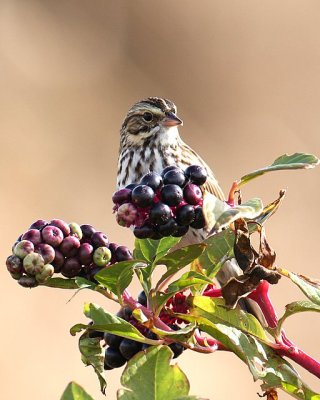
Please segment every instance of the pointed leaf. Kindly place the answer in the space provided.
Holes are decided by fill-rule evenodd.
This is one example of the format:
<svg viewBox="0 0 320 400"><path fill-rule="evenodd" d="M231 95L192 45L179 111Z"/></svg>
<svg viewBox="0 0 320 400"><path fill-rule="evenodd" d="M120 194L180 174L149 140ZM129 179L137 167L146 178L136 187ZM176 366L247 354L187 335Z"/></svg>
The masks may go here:
<svg viewBox="0 0 320 400"><path fill-rule="evenodd" d="M103 269L96 274L95 275L95 279L101 284L106 287L120 298L125 289L129 286L132 280L133 276L133 269L141 263L137 260L131 260L129 261L122 261L114 264Z"/></svg>
<svg viewBox="0 0 320 400"><path fill-rule="evenodd" d="M241 186L246 183L255 178L268 172L280 170L301 169L313 168L319 164L319 159L313 155L309 154L301 153L295 153L290 155L286 154L279 157L269 166L259 169L248 174L243 176L237 186Z"/></svg>
<svg viewBox="0 0 320 400"><path fill-rule="evenodd" d="M63 393L61 398L59 399L62 400L93 400L93 398L79 385L75 382L70 382Z"/></svg>
<svg viewBox="0 0 320 400"><path fill-rule="evenodd" d="M245 203L234 207L227 210L223 213L221 215L218 219L211 232L218 232L227 227L233 222L240 218L247 219L254 219L260 215L263 209L263 205L261 199L257 198L253 198Z"/></svg>
<svg viewBox="0 0 320 400"><path fill-rule="evenodd" d="M169 236L171 237L165 237L159 240L145 239L135 239L135 248L134 253L135 257L144 258L142 259L146 261L152 263L158 257L162 257L181 240L181 237L175 237Z"/></svg>
<svg viewBox="0 0 320 400"><path fill-rule="evenodd" d="M310 301L304 300L306 301L299 301L293 302L287 305L286 306L286 310L283 316L279 319L276 330L276 334L279 338L281 332L282 326L283 322L284 323L285 319L292 315L297 313L311 311L316 312L320 312L320 305L316 305L316 304Z"/></svg>
<svg viewBox="0 0 320 400"><path fill-rule="evenodd" d="M103 394L105 394L106 386L106 381L104 377L104 350L101 345L100 338L90 338L85 334L80 337L79 342L79 349L82 356L81 358L84 364L92 366L97 376L100 383L100 389Z"/></svg>
<svg viewBox="0 0 320 400"><path fill-rule="evenodd" d="M144 352L140 352L129 361L121 377L121 382L125 389L119 389L117 396L117 400L139 400L143 399L154 400L171 400L188 395L189 391L189 383L186 376L177 365L170 365L170 360L173 355L172 351L166 346L158 346L156 347L151 347Z"/></svg>
<svg viewBox="0 0 320 400"><path fill-rule="evenodd" d="M79 287L76 282L75 279L54 278L51 278L46 281L46 282L42 284L44 286L57 288L64 289L79 289Z"/></svg>
<svg viewBox="0 0 320 400"><path fill-rule="evenodd" d="M167 271L161 278L157 284L157 287L164 281L169 277L177 272L189 264L201 255L206 247L206 245L202 243L196 244L184 247L170 253L162 257L157 259L157 264L161 265L165 265L167 267Z"/></svg>
<svg viewBox="0 0 320 400"><path fill-rule="evenodd" d="M78 285L79 289L90 289L94 290L96 288L97 284L84 278L80 277L76 277L75 280L76 284Z"/></svg>
<svg viewBox="0 0 320 400"><path fill-rule="evenodd" d="M288 276L302 291L312 302L318 305L320 305L320 283L311 280L304 276L289 272Z"/></svg>

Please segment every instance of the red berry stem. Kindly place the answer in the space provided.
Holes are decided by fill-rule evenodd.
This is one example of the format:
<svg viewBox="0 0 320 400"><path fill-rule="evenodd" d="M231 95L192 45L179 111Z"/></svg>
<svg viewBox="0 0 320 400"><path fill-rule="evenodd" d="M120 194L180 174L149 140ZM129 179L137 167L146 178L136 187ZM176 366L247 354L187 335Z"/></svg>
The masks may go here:
<svg viewBox="0 0 320 400"><path fill-rule="evenodd" d="M290 346L284 345L279 349L275 351L281 356L287 357L288 358L294 361L302 367L318 378L320 378L320 363L316 360L298 348L294 346Z"/></svg>
<svg viewBox="0 0 320 400"><path fill-rule="evenodd" d="M211 297L215 298L218 297L222 297L222 292L221 288L211 288L213 289L206 290L203 294L203 296Z"/></svg>
<svg viewBox="0 0 320 400"><path fill-rule="evenodd" d="M215 352L213 351L220 350L229 351L222 343L215 339L207 337L202 337L200 333L196 331L194 335L194 337L199 345L204 348L210 349L210 352Z"/></svg>

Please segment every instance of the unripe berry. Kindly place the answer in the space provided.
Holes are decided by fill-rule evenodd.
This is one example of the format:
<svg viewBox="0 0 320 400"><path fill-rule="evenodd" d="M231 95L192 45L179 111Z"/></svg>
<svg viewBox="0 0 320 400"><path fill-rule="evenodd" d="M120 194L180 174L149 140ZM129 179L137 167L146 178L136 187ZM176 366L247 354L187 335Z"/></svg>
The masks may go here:
<svg viewBox="0 0 320 400"><path fill-rule="evenodd" d="M41 272L35 275L36 280L40 283L42 283L46 282L49 278L53 276L54 272L54 268L52 265L48 264L46 264Z"/></svg>
<svg viewBox="0 0 320 400"><path fill-rule="evenodd" d="M93 254L93 260L96 265L100 267L103 267L107 265L110 261L112 256L111 252L108 247L103 246L96 248Z"/></svg>
<svg viewBox="0 0 320 400"><path fill-rule="evenodd" d="M60 229L65 237L70 235L70 228L68 224L64 221L60 219L53 219L50 223L50 225L54 226Z"/></svg>
<svg viewBox="0 0 320 400"><path fill-rule="evenodd" d="M132 190L127 188L123 188L115 192L112 197L112 200L114 204L118 204L120 205L124 203L127 203L131 201L131 194Z"/></svg>
<svg viewBox="0 0 320 400"><path fill-rule="evenodd" d="M70 235L77 237L80 241L82 239L83 235L80 225L74 222L73 222L69 224L70 231Z"/></svg>
<svg viewBox="0 0 320 400"><path fill-rule="evenodd" d="M20 258L20 259L24 259L28 254L33 252L34 251L34 247L33 243L27 240L22 240L15 245L14 250L14 254Z"/></svg>
<svg viewBox="0 0 320 400"><path fill-rule="evenodd" d="M41 243L42 241L41 233L39 230L35 229L30 229L23 234L21 239L23 240L27 240L31 242L35 245L37 245Z"/></svg>
<svg viewBox="0 0 320 400"><path fill-rule="evenodd" d="M163 187L160 194L162 202L172 207L173 206L178 206L183 199L183 192L180 186L179 186L175 184L168 184Z"/></svg>
<svg viewBox="0 0 320 400"><path fill-rule="evenodd" d="M49 225L45 227L44 227L42 231L42 237L44 242L52 246L53 247L58 247L61 243L62 242L64 237L62 231L58 228L54 226Z"/></svg>
<svg viewBox="0 0 320 400"><path fill-rule="evenodd" d="M139 207L144 208L149 206L152 204L154 196L154 192L149 186L143 185L138 185L137 187L132 190L132 194L131 195L132 199L132 203Z"/></svg>
<svg viewBox="0 0 320 400"><path fill-rule="evenodd" d="M118 208L116 217L117 221L120 226L131 227L129 226L133 225L136 220L138 211L137 212L137 208L132 204L130 203L126 203L119 206L121 207Z"/></svg>
<svg viewBox="0 0 320 400"><path fill-rule="evenodd" d="M29 253L23 260L23 267L27 274L34 275L38 274L43 270L44 266L44 261L41 255L37 253Z"/></svg>
<svg viewBox="0 0 320 400"><path fill-rule="evenodd" d="M6 263L6 264L8 271L12 274L17 274L22 273L23 269L22 262L20 258L15 255L11 255L7 258Z"/></svg>

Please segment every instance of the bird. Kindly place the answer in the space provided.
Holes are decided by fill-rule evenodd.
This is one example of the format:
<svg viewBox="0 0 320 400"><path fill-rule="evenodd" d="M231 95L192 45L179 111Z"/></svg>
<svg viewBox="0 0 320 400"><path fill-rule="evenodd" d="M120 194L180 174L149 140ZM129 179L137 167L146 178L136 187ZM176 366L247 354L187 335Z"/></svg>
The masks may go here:
<svg viewBox="0 0 320 400"><path fill-rule="evenodd" d="M123 188L132 183L137 183L146 174L152 171L161 174L164 168L173 165L185 170L189 165L200 165L206 170L207 179L202 188L203 192L209 192L221 201L225 201L225 196L212 170L196 151L183 141L180 136L178 127L183 125L183 121L178 117L176 105L170 100L159 97L148 97L137 102L129 109L120 129L120 143L117 174L117 190ZM216 277L222 287L231 277L241 275L242 271L235 261L226 261ZM206 226L204 229L190 229L179 243L179 247L202 242L211 230ZM263 320L262 313L250 299L241 299L241 307L254 314L259 320Z"/></svg>

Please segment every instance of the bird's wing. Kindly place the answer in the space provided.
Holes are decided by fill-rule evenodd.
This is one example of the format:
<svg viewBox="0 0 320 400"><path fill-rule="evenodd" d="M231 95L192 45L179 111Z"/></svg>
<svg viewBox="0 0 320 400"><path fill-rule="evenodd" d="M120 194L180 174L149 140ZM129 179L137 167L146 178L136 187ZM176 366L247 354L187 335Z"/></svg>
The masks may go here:
<svg viewBox="0 0 320 400"><path fill-rule="evenodd" d="M206 182L203 186L203 190L206 191L207 191L215 196L219 199L223 201L225 200L225 198L224 194L217 181L213 175L208 175L207 181Z"/></svg>

